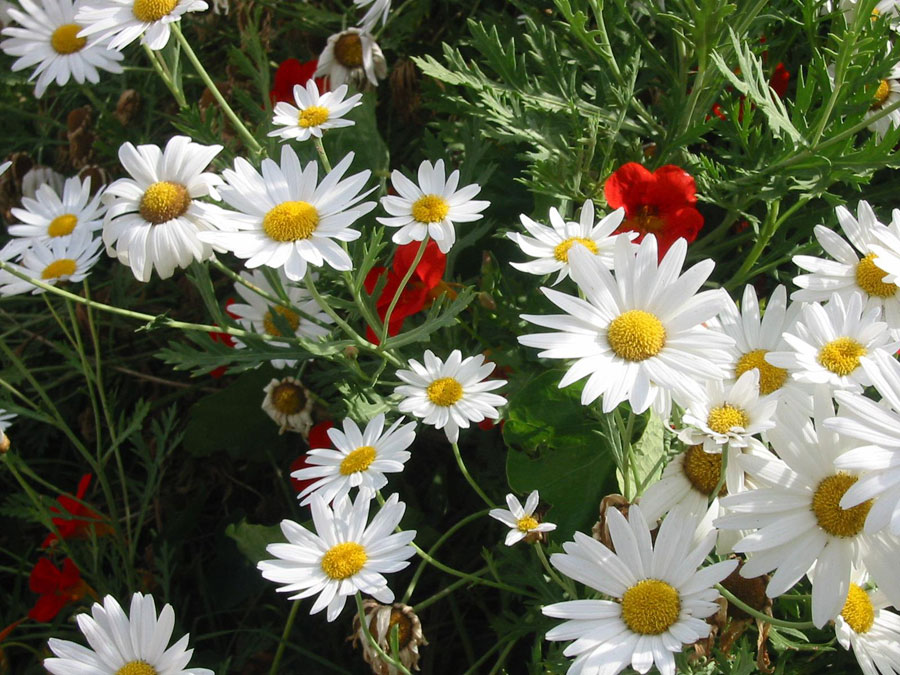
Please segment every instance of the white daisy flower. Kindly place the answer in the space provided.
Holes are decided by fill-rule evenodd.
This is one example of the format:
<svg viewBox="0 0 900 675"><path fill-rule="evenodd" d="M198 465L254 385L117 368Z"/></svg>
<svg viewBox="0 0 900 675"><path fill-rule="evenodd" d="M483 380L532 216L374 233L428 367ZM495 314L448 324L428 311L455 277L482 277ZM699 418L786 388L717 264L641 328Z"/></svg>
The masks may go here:
<svg viewBox="0 0 900 675"><path fill-rule="evenodd" d="M376 87L379 79L383 79L387 73L387 66L381 49L369 32L356 28L349 28L339 33L330 36L323 51L318 58L318 67L314 74L315 78L328 77L332 87L339 87L347 82L360 89L367 83Z"/></svg>
<svg viewBox="0 0 900 675"><path fill-rule="evenodd" d="M49 649L58 657L44 659L43 666L54 675L200 675L214 675L213 671L205 668L186 668L194 649L187 649L189 634L185 635L166 650L175 622L174 610L167 603L157 617L153 596L135 593L132 598L128 617L117 601L108 594L103 600L103 605L93 603L90 615L83 613L76 616L76 621L92 649L86 648L74 642L52 638L48 642Z"/></svg>
<svg viewBox="0 0 900 675"><path fill-rule="evenodd" d="M872 20L884 16L895 30L899 28L898 18L900 18L900 2L897 0L879 0L876 4L872 11ZM846 13L849 21L854 21L857 15L858 11L859 0L838 0L837 5L840 9ZM825 6L831 11L833 3L829 0Z"/></svg>
<svg viewBox="0 0 900 675"><path fill-rule="evenodd" d="M896 562L900 549L900 542L864 533L863 526L872 504L870 500L847 511L840 506L843 495L860 479L858 474L836 469L834 462L838 456L859 445L825 428L822 422L835 414L828 388L819 387L815 399L815 416L812 420L793 406L785 403L779 412L780 423L768 432L769 440L780 459L743 454L738 460L760 488L723 498L720 503L730 513L714 522L715 527L728 530L756 529L733 546L736 552L751 554L739 573L747 579L775 570L766 589L767 596L775 598L791 588L816 564L812 585L812 612L814 625L820 627L840 614L849 590L851 565L862 563L896 604L900 599L900 578L896 573Z"/></svg>
<svg viewBox="0 0 900 675"><path fill-rule="evenodd" d="M880 404L858 393L836 391L835 396L840 404L838 416L825 420L825 426L845 436L869 443L849 451L835 459L835 465L838 469L862 473L861 479L847 491L840 503L842 508L849 509L871 500L875 500L865 522L865 532L873 533L888 527L893 535L900 535L900 365L894 357L886 354L877 354L862 364L882 400Z"/></svg>
<svg viewBox="0 0 900 675"><path fill-rule="evenodd" d="M9 449L10 445L9 439L5 433L6 431L11 425L12 420L18 416L14 413L8 413L4 410L0 408L0 453L5 452Z"/></svg>
<svg viewBox="0 0 900 675"><path fill-rule="evenodd" d="M836 293L825 306L818 303L808 303L801 309L801 319L783 336L789 350L769 352L765 357L770 364L787 370L793 379L805 385L826 384L835 389L859 390L871 383L861 365L864 360L879 351L896 352L900 343L892 342L887 325L879 320L880 308L874 307L865 312L862 294L853 292L847 303Z"/></svg>
<svg viewBox="0 0 900 675"><path fill-rule="evenodd" d="M295 311L282 305L270 305L268 300L242 284L235 283L235 290L245 302L229 304L228 312L235 315L239 324L245 329L272 336L283 337L281 320L285 321L293 336L315 339L328 335L329 329L320 324L331 324L333 320L310 294L308 290L289 282L281 269L277 273L281 287ZM240 276L271 296L279 296L262 271L256 270L248 273L243 271ZM278 369L296 366L297 360L275 358L270 361L272 366ZM282 348L292 347L287 343L276 341L267 341L267 346ZM247 344L234 337L235 348L244 348Z"/></svg>
<svg viewBox="0 0 900 675"><path fill-rule="evenodd" d="M702 261L680 275L687 248L686 242L680 238L658 263L656 238L649 234L636 249L624 236L617 240L615 250L615 279L599 260L582 247L575 247L569 252L570 274L586 297L582 299L542 287L543 294L567 314L555 315L521 315L524 320L559 332L519 336L520 344L542 349L540 357L576 360L558 385L562 388L589 375L580 399L585 406L603 395L603 412L611 412L620 402L628 400L634 413L641 413L652 405L663 419L668 419L672 394L679 403L703 396L702 384L709 379L725 379L733 340L726 335L701 325L722 311L727 295L719 289L696 293L715 267L712 260Z"/></svg>
<svg viewBox="0 0 900 675"><path fill-rule="evenodd" d="M374 28L380 19L383 24L386 24L388 14L391 7L391 0L353 0L355 6L361 8L371 4L371 5L358 25L363 32L371 32Z"/></svg>
<svg viewBox="0 0 900 675"><path fill-rule="evenodd" d="M334 428L328 430L328 436L335 449L313 448L307 453L306 466L290 475L300 481L315 480L297 496L302 499L301 505L308 505L312 500L313 495L320 495L327 504L348 495L352 488L363 490L378 491L388 483L385 473L401 472L410 455L407 449L415 439L415 422L401 425L402 418L396 421L388 430L384 431L385 414L380 414L368 422L363 432L349 417L343 421L343 432Z"/></svg>
<svg viewBox="0 0 900 675"><path fill-rule="evenodd" d="M60 194L64 191L65 179L63 175L49 167L39 165L28 170L22 178L22 185L21 190L23 197L35 199L37 194L37 190L44 184L48 184L56 194Z"/></svg>
<svg viewBox="0 0 900 675"><path fill-rule="evenodd" d="M206 146L193 142L187 136L175 136L168 141L164 150L155 145L134 146L127 141L119 149L119 160L132 178L120 178L107 188L102 200L110 206L104 222L103 239L109 253L131 268L136 279L147 283L154 268L162 279L171 277L176 268L186 268L191 262L209 259L213 248L200 240L197 233L217 228L212 219L218 212L198 199L209 196L218 199L215 188L221 181L219 176L203 171L222 149L220 145Z"/></svg>
<svg viewBox="0 0 900 675"><path fill-rule="evenodd" d="M838 641L844 649L853 651L864 675L892 675L900 672L900 616L886 608L891 604L881 591L864 589L865 575L854 573L849 589L847 599L841 612L835 619L835 632Z"/></svg>
<svg viewBox="0 0 900 675"><path fill-rule="evenodd" d="M469 422L479 422L485 419L499 419L498 407L506 404L506 399L499 395L487 393L506 384L505 380L494 379L486 380L495 367L493 363L484 363L484 356L480 354L463 359L460 350L453 350L444 363L429 350L424 353L424 365L415 360L409 360L410 370L397 370L397 377L407 384L395 387L395 393L403 397L398 406L398 410L423 419L423 423L443 430L451 443L457 443L460 428L469 428Z"/></svg>
<svg viewBox="0 0 900 675"><path fill-rule="evenodd" d="M721 480L722 453L709 453L704 451L703 445L692 445L674 457L666 466L659 480L647 487L640 498L641 511L649 523L654 523L668 512L679 506L687 512L699 519L705 515L709 507L709 500ZM718 496L724 496L726 489L723 483L720 493L714 497L713 503L718 504Z"/></svg>
<svg viewBox="0 0 900 675"><path fill-rule="evenodd" d="M864 119L869 119L886 107L890 106L900 100L900 62L892 67L886 78L880 80L874 91L871 105L864 115ZM870 123L868 127L880 140L892 127L900 127L900 110L896 110Z"/></svg>
<svg viewBox="0 0 900 675"><path fill-rule="evenodd" d="M401 228L391 237L393 242L400 245L423 240L428 236L435 240L442 253L447 253L456 241L454 222L473 222L482 218L481 212L489 206L491 202L472 199L481 191L480 185L474 183L457 190L460 174L458 169L445 178L444 160L437 160L434 165L425 159L418 167L418 186L395 169L391 175L392 186L399 195L382 197L381 205L392 217L377 217L377 221L385 226Z"/></svg>
<svg viewBox="0 0 900 675"><path fill-rule="evenodd" d="M268 385L264 388L265 396L261 407L280 428L280 433L287 431L297 432L306 437L313 423L312 417L313 401L309 391L304 387L300 380L293 377L286 377L281 379L273 378Z"/></svg>
<svg viewBox="0 0 900 675"><path fill-rule="evenodd" d="M698 542L693 541L697 520L681 509L672 511L661 526L654 545L640 506L631 505L628 520L615 508L606 513L615 552L583 533L575 532L574 541L563 544L564 553L551 555L550 563L565 575L611 598L607 600L575 600L548 605L541 610L545 615L567 620L546 633L547 640L576 640L563 651L566 656L576 657L567 672L573 674L594 674L615 675L630 665L640 673L647 673L654 664L663 675L675 675L674 654L709 634L710 626L703 620L717 611L719 594L713 587L737 567L737 560L720 562L697 570L715 543L715 532L709 532Z"/></svg>
<svg viewBox="0 0 900 675"><path fill-rule="evenodd" d="M343 271L352 269L353 264L348 254L337 242L350 242L360 237L360 232L348 227L375 207L375 202L359 202L373 190L361 192L371 173L368 169L342 180L355 155L350 152L318 183L318 164L311 160L303 170L293 148L283 145L280 165L271 159L263 159L260 174L243 158L236 158L234 170L225 170L222 175L227 184L220 191L223 199L239 213L221 210L219 217L234 226L235 232L207 232L200 235L201 240L223 247L244 260L248 269L264 265L274 268L283 268L288 280L299 281L305 277L308 265L319 266L326 262L333 268Z"/></svg>
<svg viewBox="0 0 900 675"><path fill-rule="evenodd" d="M620 208L594 223L594 204L588 198L582 207L579 222L565 221L556 208L549 208L550 227L540 224L523 214L520 215L520 221L531 237L515 232L507 233L508 238L515 242L525 254L537 259L526 263L510 263L514 268L531 274L544 275L554 272L560 272L552 285L557 284L569 275L568 254L573 245L580 244L598 257L607 269L613 268L615 242L619 236L627 236L630 240L636 238L637 232L629 232L618 235L612 234L624 219L624 209Z"/></svg>
<svg viewBox="0 0 900 675"><path fill-rule="evenodd" d="M878 242L871 244L871 249L875 254L874 262L878 269L884 270L885 276L880 280L884 283L897 285L900 280L900 210L894 208L890 224L883 228L876 228L873 232Z"/></svg>
<svg viewBox="0 0 900 675"><path fill-rule="evenodd" d="M11 66L13 72L36 66L29 80L37 79L34 93L39 99L54 80L59 87L66 84L71 77L81 85L86 81L95 84L100 80L98 69L121 74L123 55L107 50L102 38L86 37L80 35L83 26L76 22L74 0L20 0L21 9L9 8L9 15L20 25L3 28L2 34L9 37L0 43L0 47L7 55L20 57Z"/></svg>
<svg viewBox="0 0 900 675"><path fill-rule="evenodd" d="M321 94L312 78L305 85L295 85L293 90L296 106L285 102L280 102L275 105L273 123L282 127L269 132L268 136L278 136L285 139L294 139L300 141L308 140L312 136L321 138L324 130L353 126L355 121L343 119L343 115L361 104L362 94L358 93L344 100L348 89L347 85L342 85L331 91Z"/></svg>
<svg viewBox="0 0 900 675"><path fill-rule="evenodd" d="M318 495L313 495L310 505L316 532L311 532L291 520L282 520L281 529L289 543L275 543L267 546L267 551L278 559L261 561L257 564L264 578L283 585L277 591L292 593L289 600L296 600L319 594L309 614L318 612L327 607L327 621L334 621L343 609L346 599L358 591L372 596L381 603L390 603L395 598L383 574L400 571L408 566L407 560L415 554L415 549L409 545L416 535L415 531L394 532L403 516L406 508L395 493L391 495L371 522L367 523L372 494L362 489L353 504L346 496L336 500L332 508Z"/></svg>
<svg viewBox="0 0 900 675"><path fill-rule="evenodd" d="M534 490L528 495L524 508L514 494L507 494L506 501L509 509L494 508L489 511L490 516L507 525L510 529L505 539L505 545L511 546L524 539L529 535L553 531L557 526L552 523L542 522L533 514L540 501L538 491Z"/></svg>
<svg viewBox="0 0 900 675"><path fill-rule="evenodd" d="M84 0L75 17L80 24L86 26L78 35L83 37L97 35L102 39L110 38L109 49L119 51L139 37L151 50L160 50L168 43L171 31L170 24L179 21L185 13L208 10L208 3L202 0Z"/></svg>
<svg viewBox="0 0 900 675"><path fill-rule="evenodd" d="M25 252L19 264L15 266L16 270L32 278L38 279L54 286L63 282L79 282L85 279L100 256L101 242L99 238L93 238L88 230L82 230L63 240L52 240L46 243L35 240ZM37 295L46 291L5 271L0 274L0 295L12 295L30 292Z"/></svg>
<svg viewBox="0 0 900 675"><path fill-rule="evenodd" d="M876 264L873 246L879 247L881 241L875 233L880 230L890 230L899 247L891 252L896 256L900 256L900 222L894 222L887 226L879 222L866 200L858 203L858 220L843 206L836 207L835 211L842 229L849 239L850 243L831 230L819 224L814 229L816 238L821 246L834 260L829 260L806 255L794 256L793 262L801 268L813 273L796 276L793 283L802 289L791 294L792 299L802 301L828 302L833 293L839 294L847 305L853 292L862 293L866 301L866 310L876 307L882 308L882 316L892 329L900 329L900 286L883 280L887 273Z"/></svg>

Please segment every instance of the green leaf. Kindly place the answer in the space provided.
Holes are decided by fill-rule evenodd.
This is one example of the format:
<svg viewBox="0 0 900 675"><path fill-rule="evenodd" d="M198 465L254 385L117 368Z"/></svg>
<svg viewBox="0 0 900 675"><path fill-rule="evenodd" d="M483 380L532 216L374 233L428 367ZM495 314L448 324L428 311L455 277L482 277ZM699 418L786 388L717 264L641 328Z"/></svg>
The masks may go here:
<svg viewBox="0 0 900 675"><path fill-rule="evenodd" d="M260 525L247 523L245 518L237 523L229 523L225 529L225 534L234 540L241 553L254 565L258 562L272 557L266 550L267 544L286 541L279 525Z"/></svg>
<svg viewBox="0 0 900 675"><path fill-rule="evenodd" d="M639 440L633 444L630 461L632 468L630 479L634 491L640 486L646 486L656 481L661 475L667 450L667 445L664 433L664 425L661 419L651 411L643 432ZM627 495L624 488L624 482L622 474L617 469L616 474L620 492L628 498L634 495Z"/></svg>

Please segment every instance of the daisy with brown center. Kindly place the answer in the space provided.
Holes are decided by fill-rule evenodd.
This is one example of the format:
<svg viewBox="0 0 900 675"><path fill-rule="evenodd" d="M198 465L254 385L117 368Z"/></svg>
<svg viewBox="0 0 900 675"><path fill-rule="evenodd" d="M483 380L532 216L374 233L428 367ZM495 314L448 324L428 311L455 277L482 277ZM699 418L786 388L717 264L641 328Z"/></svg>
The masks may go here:
<svg viewBox="0 0 900 675"><path fill-rule="evenodd" d="M419 645L427 645L420 621L412 607L404 604L383 605L373 600L363 600L364 615L369 631L386 654L391 654L391 635L396 630L398 647L397 656L404 667L410 670L419 670ZM384 661L370 643L366 636L358 614L353 619L353 646L361 645L365 662L371 665L373 674L381 675L393 675L397 670Z"/></svg>
<svg viewBox="0 0 900 675"><path fill-rule="evenodd" d="M104 598L102 607L99 603L93 604L90 615L82 613L76 616L76 620L91 649L70 641L51 638L47 644L56 657L44 659L43 666L54 675L181 675L214 675L212 670L204 668L186 668L194 651L187 648L189 635L185 635L166 650L175 622L174 610L167 603L157 615L153 596L135 593L132 598L129 615L125 613L117 601L109 595Z"/></svg>
<svg viewBox="0 0 900 675"><path fill-rule="evenodd" d="M7 55L20 57L11 66L13 72L36 66L29 80L37 79L34 93L39 99L53 81L60 87L72 78L81 85L86 81L95 84L99 82L99 70L121 74L123 55L107 50L102 38L88 38L78 35L83 27L75 18L75 8L73 0L20 0L18 8L9 8L9 16L19 25L4 28L2 34L9 37L0 43L0 47Z"/></svg>
<svg viewBox="0 0 900 675"><path fill-rule="evenodd" d="M219 198L215 188L221 181L219 176L203 171L222 149L220 145L206 146L195 143L185 136L175 136L168 141L164 150L155 145L134 146L128 142L119 148L119 160L131 177L117 180L107 188L102 200L109 206L103 228L103 240L109 253L131 268L136 279L145 282L149 281L154 267L161 278L170 278L176 268L186 268L191 262L207 260L214 248L198 239L198 232L215 229L213 220L217 213L213 206L199 201L205 197Z"/></svg>
<svg viewBox="0 0 900 675"><path fill-rule="evenodd" d="M486 379L494 369L494 363L485 363L483 355L471 356L463 359L460 350L453 350L445 363L429 350L425 351L423 364L411 359L409 363L411 370L397 370L397 377L407 384L397 386L394 393L404 397L397 406L400 412L409 413L422 419L423 423L443 430L451 443L457 443L460 428L468 428L471 422L478 423L485 419L499 419L498 407L506 404L506 398L490 392L506 384L506 380Z"/></svg>
<svg viewBox="0 0 900 675"><path fill-rule="evenodd" d="M377 86L379 79L383 79L387 74L387 66L381 49L368 31L355 28L349 28L344 31L330 36L323 51L318 58L318 65L314 75L315 78L328 77L332 87L339 87L347 82L360 90L367 84L372 87Z"/></svg>
<svg viewBox="0 0 900 675"><path fill-rule="evenodd" d="M109 48L113 50L120 50L138 38L152 50L159 50L166 46L170 37L172 23L179 21L185 13L208 10L208 4L203 0L84 0L77 13L76 20L85 27L78 35L82 37L96 35L101 39L110 39Z"/></svg>
<svg viewBox="0 0 900 675"><path fill-rule="evenodd" d="M311 415L313 407L313 401L310 393L297 378L290 377L279 379L273 378L268 385L264 388L265 396L261 407L280 428L280 433L290 431L308 435L313 422Z"/></svg>
<svg viewBox="0 0 900 675"><path fill-rule="evenodd" d="M321 138L325 130L355 125L355 121L343 119L344 115L354 108L362 104L362 94L356 94L344 100L348 90L347 85L340 85L334 90L320 94L314 79L310 79L304 86L298 84L294 86L293 93L296 106L286 102L280 102L275 105L273 124L281 127L269 132L268 136L277 136L284 139L307 140L311 137Z"/></svg>
<svg viewBox="0 0 900 675"><path fill-rule="evenodd" d="M575 659L568 672L617 674L629 666L644 674L654 665L665 675L676 674L674 654L709 634L710 626L703 620L717 611L719 594L712 586L729 575L737 565L737 560L721 562L699 569L715 542L715 532L710 532L695 542L696 519L680 508L673 510L663 522L654 544L640 507L632 504L627 519L617 509L609 509L607 519L615 552L587 535L577 532L574 541L563 544L564 553L551 555L550 563L563 574L610 598L606 600L574 600L545 606L542 610L545 615L566 620L546 633L547 640L575 640L562 653Z"/></svg>
<svg viewBox="0 0 900 675"><path fill-rule="evenodd" d="M281 521L281 529L289 543L275 543L267 546L267 552L278 559L260 561L257 566L264 578L283 585L276 590L292 594L289 599L296 600L319 594L310 611L311 615L327 607L327 621L335 621L345 604L347 597L359 592L370 595L382 603L391 603L395 597L383 575L399 571L408 566L407 560L415 554L415 549L410 545L416 534L415 530L395 532L405 512L405 505L395 493L389 497L371 522L367 524L373 494L362 489L352 504L346 496L334 501L333 509L318 495L314 495L310 503L315 533L290 520Z"/></svg>
<svg viewBox="0 0 900 675"><path fill-rule="evenodd" d="M891 604L883 593L877 590L866 590L866 574L854 570L846 602L841 612L835 619L835 632L838 641L844 649L853 651L864 675L889 675L900 672L900 616L886 608Z"/></svg>
<svg viewBox="0 0 900 675"><path fill-rule="evenodd" d="M31 247L25 251L19 264L13 266L17 271L33 278L54 286L66 282L79 282L85 279L100 256L101 242L99 238L93 238L88 230L82 230L64 240L52 240L46 243L33 241ZM43 289L3 270L0 274L0 295L12 295L30 292L35 294L44 293Z"/></svg>
<svg viewBox="0 0 900 675"><path fill-rule="evenodd" d="M511 546L526 538L530 535L537 535L555 530L557 525L551 523L541 522L534 512L540 501L538 490L534 490L529 495L524 506L519 501L513 494L507 494L506 499L508 510L496 508L489 511L489 515L503 523L510 528L505 540L506 546Z"/></svg>

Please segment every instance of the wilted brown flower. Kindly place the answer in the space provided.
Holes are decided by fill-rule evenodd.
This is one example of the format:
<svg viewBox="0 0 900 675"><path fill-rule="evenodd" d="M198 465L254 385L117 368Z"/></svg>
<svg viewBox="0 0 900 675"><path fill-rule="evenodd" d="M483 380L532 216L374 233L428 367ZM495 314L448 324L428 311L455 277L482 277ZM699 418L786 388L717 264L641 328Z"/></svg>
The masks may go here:
<svg viewBox="0 0 900 675"><path fill-rule="evenodd" d="M397 656L406 669L419 670L418 662L419 658L418 646L428 644L424 636L420 621L410 606L400 603L389 605L383 605L374 600L367 599L362 602L370 634L374 637L377 643L386 654L392 654L391 633L396 625L398 648ZM350 638L354 647L361 642L364 660L371 666L374 675L397 675L398 670L389 664L384 662L369 642L356 615L353 624L354 633Z"/></svg>

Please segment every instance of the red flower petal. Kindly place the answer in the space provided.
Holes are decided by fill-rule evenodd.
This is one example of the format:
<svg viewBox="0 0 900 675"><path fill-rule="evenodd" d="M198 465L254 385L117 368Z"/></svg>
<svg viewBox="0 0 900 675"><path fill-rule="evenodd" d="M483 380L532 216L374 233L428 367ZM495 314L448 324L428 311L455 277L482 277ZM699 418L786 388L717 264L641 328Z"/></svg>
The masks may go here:
<svg viewBox="0 0 900 675"><path fill-rule="evenodd" d="M45 593L52 593L58 589L61 573L57 567L47 558L41 558L35 565L31 572L29 579L29 587L32 592L40 594Z"/></svg>
<svg viewBox="0 0 900 675"><path fill-rule="evenodd" d="M618 169L608 178L604 186L605 197L610 207L614 209L625 206L627 217L631 217L632 213L643 203L642 196L645 191L654 180L652 175L644 166L630 161Z"/></svg>
<svg viewBox="0 0 900 675"><path fill-rule="evenodd" d="M308 440L310 448L333 448L332 444L327 432L335 426L332 420L327 420L314 425L310 430Z"/></svg>
<svg viewBox="0 0 900 675"><path fill-rule="evenodd" d="M696 187L693 177L680 167L673 165L666 165L657 169L652 176L657 180L649 187L643 203L654 205L661 212L670 212L696 203Z"/></svg>
<svg viewBox="0 0 900 675"><path fill-rule="evenodd" d="M283 102L294 103L293 89L296 84L305 85L313 77L318 65L317 60L312 60L302 63L291 57L281 63L275 73L273 87L270 92L270 99L273 105L277 102ZM329 90L327 78L316 78L316 84L320 94Z"/></svg>
<svg viewBox="0 0 900 675"><path fill-rule="evenodd" d="M783 63L779 62L776 66L770 78L769 85L776 93L780 98L784 98L786 94L790 79L790 73L785 67Z"/></svg>
<svg viewBox="0 0 900 675"><path fill-rule="evenodd" d="M435 241L429 239L422 257L414 272L413 277L417 277L428 289L433 288L441 281L446 267L446 255L442 253ZM422 242L411 242L411 243L399 246L395 254L393 265L394 272L402 277L407 271L411 265Z"/></svg>
<svg viewBox="0 0 900 675"><path fill-rule="evenodd" d="M52 595L48 594L40 596L33 608L28 613L28 617L36 621L47 623L53 620L68 602L68 598L63 595Z"/></svg>

